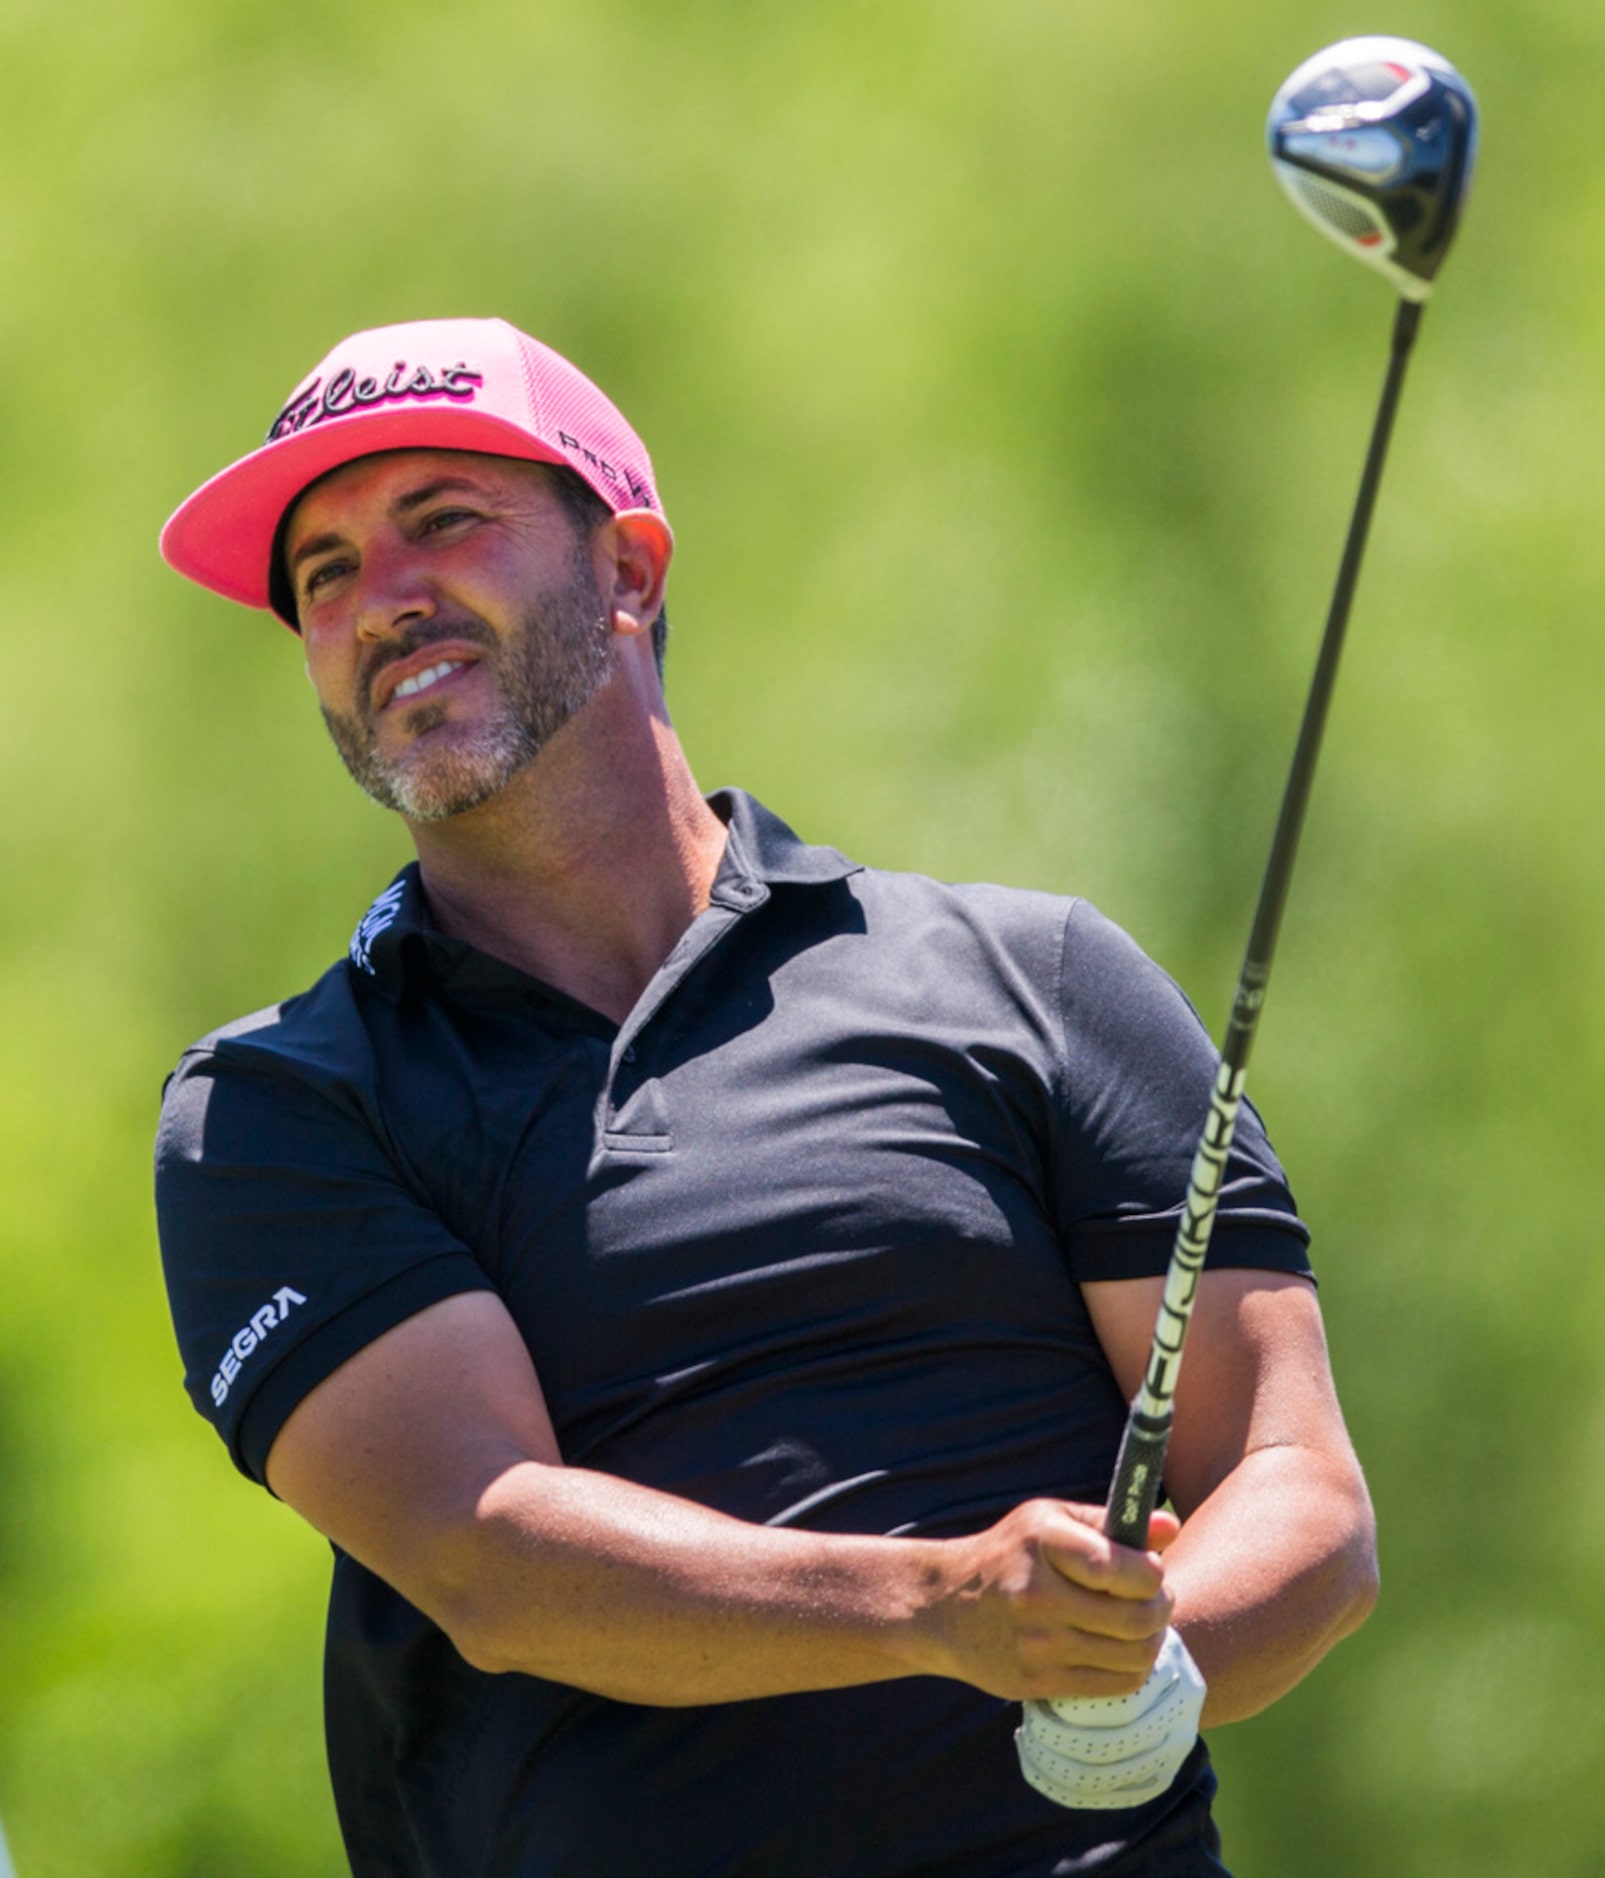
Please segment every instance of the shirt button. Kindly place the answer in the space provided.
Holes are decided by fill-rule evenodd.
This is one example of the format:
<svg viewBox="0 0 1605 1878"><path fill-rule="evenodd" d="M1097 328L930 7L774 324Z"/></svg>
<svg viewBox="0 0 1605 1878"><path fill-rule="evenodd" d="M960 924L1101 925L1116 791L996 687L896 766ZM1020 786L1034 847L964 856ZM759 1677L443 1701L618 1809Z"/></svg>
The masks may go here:
<svg viewBox="0 0 1605 1878"><path fill-rule="evenodd" d="M632 1044L626 1046L622 1054L622 1060L626 1063L633 1063L636 1055L635 1046Z"/></svg>

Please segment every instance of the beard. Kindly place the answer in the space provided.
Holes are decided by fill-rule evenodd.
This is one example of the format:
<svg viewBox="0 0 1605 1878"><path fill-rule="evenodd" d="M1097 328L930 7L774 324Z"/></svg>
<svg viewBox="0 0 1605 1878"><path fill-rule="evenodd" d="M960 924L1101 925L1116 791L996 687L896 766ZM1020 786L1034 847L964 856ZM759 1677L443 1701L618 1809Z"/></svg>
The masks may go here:
<svg viewBox="0 0 1605 1878"><path fill-rule="evenodd" d="M472 616L433 622L386 645L360 678L358 711L348 715L323 707L323 718L333 742L354 781L377 803L415 821L441 821L475 808L499 792L540 754L552 737L598 692L613 670L616 656L588 557L577 548L564 583L534 598L514 635L500 641L487 625ZM383 666L447 638L482 645L498 693L491 715L472 725L450 726L448 706L425 697L402 721L409 742L397 755L382 755L371 708L372 682Z"/></svg>

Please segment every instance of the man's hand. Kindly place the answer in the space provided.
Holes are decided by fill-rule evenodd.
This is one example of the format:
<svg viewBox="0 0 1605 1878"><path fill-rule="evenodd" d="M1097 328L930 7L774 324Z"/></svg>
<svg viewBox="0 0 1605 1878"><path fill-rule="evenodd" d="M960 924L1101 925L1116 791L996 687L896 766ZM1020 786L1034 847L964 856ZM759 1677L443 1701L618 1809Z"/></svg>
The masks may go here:
<svg viewBox="0 0 1605 1878"><path fill-rule="evenodd" d="M1061 1806L1107 1810L1139 1805L1166 1792L1195 1743L1205 1695L1205 1683L1177 1631L1169 1629L1149 1679L1132 1695L1106 1699L1061 1699L1027 1702L1016 1744L1024 1777L1033 1787Z"/></svg>
<svg viewBox="0 0 1605 1878"><path fill-rule="evenodd" d="M1154 1550L1145 1552L1114 1544L1103 1535L1101 1507L1036 1499L1020 1506L982 1533L944 1543L947 1590L931 1612L941 1631L944 1671L992 1694L1014 1699L1130 1697L1145 1685L1173 1612L1158 1551L1175 1537L1179 1525L1170 1513L1155 1514L1150 1535Z"/></svg>

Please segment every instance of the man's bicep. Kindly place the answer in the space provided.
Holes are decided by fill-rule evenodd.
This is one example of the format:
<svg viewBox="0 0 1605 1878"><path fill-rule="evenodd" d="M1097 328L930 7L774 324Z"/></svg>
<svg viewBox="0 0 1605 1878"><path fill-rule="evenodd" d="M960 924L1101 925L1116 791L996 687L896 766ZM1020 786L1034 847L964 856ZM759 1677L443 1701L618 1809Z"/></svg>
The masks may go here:
<svg viewBox="0 0 1605 1878"><path fill-rule="evenodd" d="M1219 1267L1203 1273L1182 1363L1165 1478L1170 1495L1184 1519L1202 1503L1246 1454L1270 1447L1297 1447L1324 1455L1344 1469L1356 1466L1332 1381L1315 1287L1309 1280L1282 1272ZM1125 1395L1134 1396L1145 1369L1163 1285L1160 1277L1083 1284L1082 1290L1100 1342Z"/></svg>
<svg viewBox="0 0 1605 1878"><path fill-rule="evenodd" d="M321 1381L288 1416L267 1457L270 1489L331 1540L438 1619L484 1490L510 1468L527 1463L561 1464L557 1439L526 1344L502 1302L492 1293L473 1290L436 1303L387 1331Z"/></svg>

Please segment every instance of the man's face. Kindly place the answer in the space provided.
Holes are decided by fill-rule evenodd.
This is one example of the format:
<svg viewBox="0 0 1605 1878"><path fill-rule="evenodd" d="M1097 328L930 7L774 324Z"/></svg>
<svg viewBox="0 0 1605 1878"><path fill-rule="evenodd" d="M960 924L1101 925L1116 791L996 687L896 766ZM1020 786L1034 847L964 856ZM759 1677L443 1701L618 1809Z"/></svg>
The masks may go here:
<svg viewBox="0 0 1605 1878"><path fill-rule="evenodd" d="M327 476L299 500L285 534L285 559L298 604L308 666L331 735L352 776L374 799L416 821L440 820L476 807L503 788L601 687L615 664L608 619L586 542L541 465L463 452L406 451L360 459Z"/></svg>

